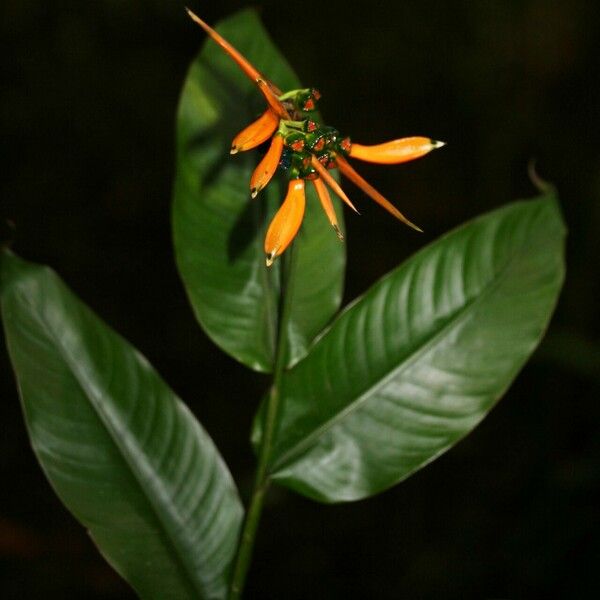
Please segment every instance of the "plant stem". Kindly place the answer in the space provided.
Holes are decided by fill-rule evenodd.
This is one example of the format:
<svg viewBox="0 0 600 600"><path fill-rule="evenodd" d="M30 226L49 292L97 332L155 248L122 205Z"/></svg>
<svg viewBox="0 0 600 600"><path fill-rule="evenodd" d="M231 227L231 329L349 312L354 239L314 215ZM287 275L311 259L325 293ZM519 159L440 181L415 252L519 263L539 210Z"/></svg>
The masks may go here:
<svg viewBox="0 0 600 600"><path fill-rule="evenodd" d="M294 243L288 250L282 265L280 307L280 318L278 324L278 334L275 352L275 362L272 384L263 421L263 430L259 453L259 459L251 498L239 543L229 593L229 600L236 600L240 598L252 556L256 534L261 516L265 498L270 482L267 468L270 457L279 408L280 396L279 391L281 378L285 368L287 341L287 328L291 307L293 274L295 265Z"/></svg>

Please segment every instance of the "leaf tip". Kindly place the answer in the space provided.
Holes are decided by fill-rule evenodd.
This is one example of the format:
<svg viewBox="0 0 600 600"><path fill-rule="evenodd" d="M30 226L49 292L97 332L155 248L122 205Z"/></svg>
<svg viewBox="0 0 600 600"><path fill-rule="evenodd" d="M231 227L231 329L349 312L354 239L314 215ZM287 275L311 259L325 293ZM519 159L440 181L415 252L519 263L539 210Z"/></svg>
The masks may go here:
<svg viewBox="0 0 600 600"><path fill-rule="evenodd" d="M537 169L537 161L535 158L531 158L528 163L527 169L528 175L530 180L534 186L539 192L544 193L553 192L555 188L551 183L545 180L538 174Z"/></svg>

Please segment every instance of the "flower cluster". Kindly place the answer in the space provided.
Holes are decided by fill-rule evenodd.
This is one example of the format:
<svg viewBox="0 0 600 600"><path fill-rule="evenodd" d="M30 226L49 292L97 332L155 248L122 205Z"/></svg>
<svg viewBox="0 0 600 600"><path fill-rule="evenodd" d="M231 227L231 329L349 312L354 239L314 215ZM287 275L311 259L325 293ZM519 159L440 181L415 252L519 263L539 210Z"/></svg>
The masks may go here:
<svg viewBox="0 0 600 600"><path fill-rule="evenodd" d="M319 123L313 115L321 94L314 88L292 90L284 93L265 77L219 34L187 8L190 16L235 62L256 85L266 100L267 108L263 114L239 133L232 142L231 154L250 150L270 140L269 148L250 178L250 194L254 199L280 168L289 178L287 195L268 228L264 244L267 266L271 266L274 260L284 252L296 236L303 219L305 207L305 182L309 181L314 187L327 217L339 238L343 239L329 192L329 188L356 212L358 212L338 183L328 171L337 167L342 174L355 184L376 202L398 219L418 231L422 230L411 222L392 204L358 174L348 162L347 157L380 164L397 164L421 157L445 144L426 137L407 137L377 145L367 146L355 143L334 128Z"/></svg>

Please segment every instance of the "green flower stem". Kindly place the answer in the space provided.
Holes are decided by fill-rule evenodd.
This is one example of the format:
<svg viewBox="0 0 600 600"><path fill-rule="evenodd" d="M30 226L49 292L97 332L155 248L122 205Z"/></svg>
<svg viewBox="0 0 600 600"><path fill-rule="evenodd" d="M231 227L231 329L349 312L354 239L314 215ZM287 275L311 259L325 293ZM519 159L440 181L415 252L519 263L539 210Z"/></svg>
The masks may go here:
<svg viewBox="0 0 600 600"><path fill-rule="evenodd" d="M269 462L279 407L280 398L279 391L281 378L285 369L287 341L287 327L291 310L292 286L294 278L295 260L294 243L283 258L280 312L273 379L263 424L263 433L259 453L259 460L251 498L239 543L230 586L229 600L237 600L241 596L252 556L256 534L260 520L266 494L270 483L267 468Z"/></svg>

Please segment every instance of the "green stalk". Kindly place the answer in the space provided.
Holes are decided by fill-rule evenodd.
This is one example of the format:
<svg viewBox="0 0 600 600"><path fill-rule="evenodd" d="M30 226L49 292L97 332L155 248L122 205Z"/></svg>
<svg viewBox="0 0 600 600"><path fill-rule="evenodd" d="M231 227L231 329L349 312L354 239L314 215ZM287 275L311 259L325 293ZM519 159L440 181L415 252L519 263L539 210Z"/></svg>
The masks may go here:
<svg viewBox="0 0 600 600"><path fill-rule="evenodd" d="M285 369L285 365L287 341L287 326L289 321L291 306L293 274L295 263L294 243L292 244L282 265L282 282L281 286L280 315L278 326L278 334L275 352L275 360L273 380L267 404L263 425L263 433L260 447L258 464L252 493L237 551L229 593L228 600L238 600L241 596L252 556L255 539L263 508L265 498L270 482L267 470L278 413L280 401L279 389L282 375Z"/></svg>

